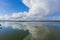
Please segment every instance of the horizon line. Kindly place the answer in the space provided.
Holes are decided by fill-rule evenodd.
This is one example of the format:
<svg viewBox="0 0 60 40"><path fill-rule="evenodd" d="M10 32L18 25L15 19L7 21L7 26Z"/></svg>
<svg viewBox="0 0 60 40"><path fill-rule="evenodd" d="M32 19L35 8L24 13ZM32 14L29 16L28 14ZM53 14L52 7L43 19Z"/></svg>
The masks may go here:
<svg viewBox="0 0 60 40"><path fill-rule="evenodd" d="M0 20L0 22L60 22L60 20Z"/></svg>

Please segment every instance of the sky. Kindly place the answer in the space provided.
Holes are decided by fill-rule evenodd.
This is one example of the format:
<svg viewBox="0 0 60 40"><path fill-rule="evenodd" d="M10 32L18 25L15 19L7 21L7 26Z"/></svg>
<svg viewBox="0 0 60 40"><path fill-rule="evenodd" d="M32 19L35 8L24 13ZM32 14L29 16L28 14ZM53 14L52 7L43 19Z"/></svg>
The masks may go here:
<svg viewBox="0 0 60 40"><path fill-rule="evenodd" d="M60 20L60 0L0 0L0 20ZM45 32L48 32L48 26L47 28L48 25L47 25L46 28L44 24L48 24L50 25L51 23L49 24L50 23L43 23L39 22L35 23L36 22L30 23L22 23L24 22L21 23L17 22L19 23L15 22L9 22L11 23L7 22L3 22L5 23L1 22L2 25L6 27L9 27L10 26L14 29L23 29L26 30L27 29L31 32L29 33L36 34L37 32L38 31L41 29L42 30L43 28ZM53 23L52 24L54 26L56 26L58 24L59 26L59 23ZM34 37L36 36L31 35ZM44 26L43 27L43 25L44 25ZM37 27L37 28L36 29L36 27ZM47 30L46 31L46 29L47 29ZM44 32L43 31L43 33L44 33ZM38 39L38 36L37 37ZM55 24L56 24L56 25L55 25ZM37 30L37 29L38 29L38 30Z"/></svg>
<svg viewBox="0 0 60 40"><path fill-rule="evenodd" d="M53 20L59 20L60 18L60 0L0 0L0 20L41 20L43 19L46 20L44 19L49 20L55 19Z"/></svg>
<svg viewBox="0 0 60 40"><path fill-rule="evenodd" d="M21 0L0 0L0 15L2 15L6 14L10 15L15 12L21 12L28 11L29 8L23 4Z"/></svg>

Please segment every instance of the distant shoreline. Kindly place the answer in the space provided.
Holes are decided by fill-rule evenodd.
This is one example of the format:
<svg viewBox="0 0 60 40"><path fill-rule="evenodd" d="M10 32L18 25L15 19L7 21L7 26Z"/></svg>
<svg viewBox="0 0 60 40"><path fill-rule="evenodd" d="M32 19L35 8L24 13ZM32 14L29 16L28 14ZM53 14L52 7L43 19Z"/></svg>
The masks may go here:
<svg viewBox="0 0 60 40"><path fill-rule="evenodd" d="M0 20L0 22L60 22L60 20L25 20L27 21L23 20Z"/></svg>

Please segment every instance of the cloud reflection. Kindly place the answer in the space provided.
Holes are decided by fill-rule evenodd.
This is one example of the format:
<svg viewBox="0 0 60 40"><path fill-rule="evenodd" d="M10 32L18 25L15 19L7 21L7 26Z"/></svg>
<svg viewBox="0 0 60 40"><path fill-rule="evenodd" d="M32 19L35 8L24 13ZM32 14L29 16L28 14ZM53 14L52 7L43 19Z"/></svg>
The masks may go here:
<svg viewBox="0 0 60 40"><path fill-rule="evenodd" d="M54 38L60 39L60 27L56 26L56 25L60 23L58 22L59 23L54 22L50 23L52 22L48 23L50 22L0 22L0 23L2 26L3 28L3 26L6 27L12 27L13 29L24 30L29 30L29 34L30 33L24 40L28 40L26 39L32 40L36 39L37 40L46 40L44 39L49 40L47 39L51 40L49 39L53 40L57 40ZM47 25L46 26L46 24L47 24ZM59 26L60 26L60 25L59 24ZM48 36L48 37L47 38L47 36Z"/></svg>

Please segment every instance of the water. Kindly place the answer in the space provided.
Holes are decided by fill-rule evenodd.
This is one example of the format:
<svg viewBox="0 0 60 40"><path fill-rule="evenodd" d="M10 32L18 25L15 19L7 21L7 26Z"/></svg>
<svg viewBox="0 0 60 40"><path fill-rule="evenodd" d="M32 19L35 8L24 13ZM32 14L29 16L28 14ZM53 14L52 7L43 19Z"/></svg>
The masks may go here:
<svg viewBox="0 0 60 40"><path fill-rule="evenodd" d="M1 26L0 27L2 27L2 29L0 29L0 40L22 40L29 34L28 30L23 30L23 27L22 29L23 25L18 22L0 22ZM22 26L21 28L18 27Z"/></svg>
<svg viewBox="0 0 60 40"><path fill-rule="evenodd" d="M1 26L0 27L2 27L2 29L0 29L0 40L60 40L60 22L0 22Z"/></svg>

